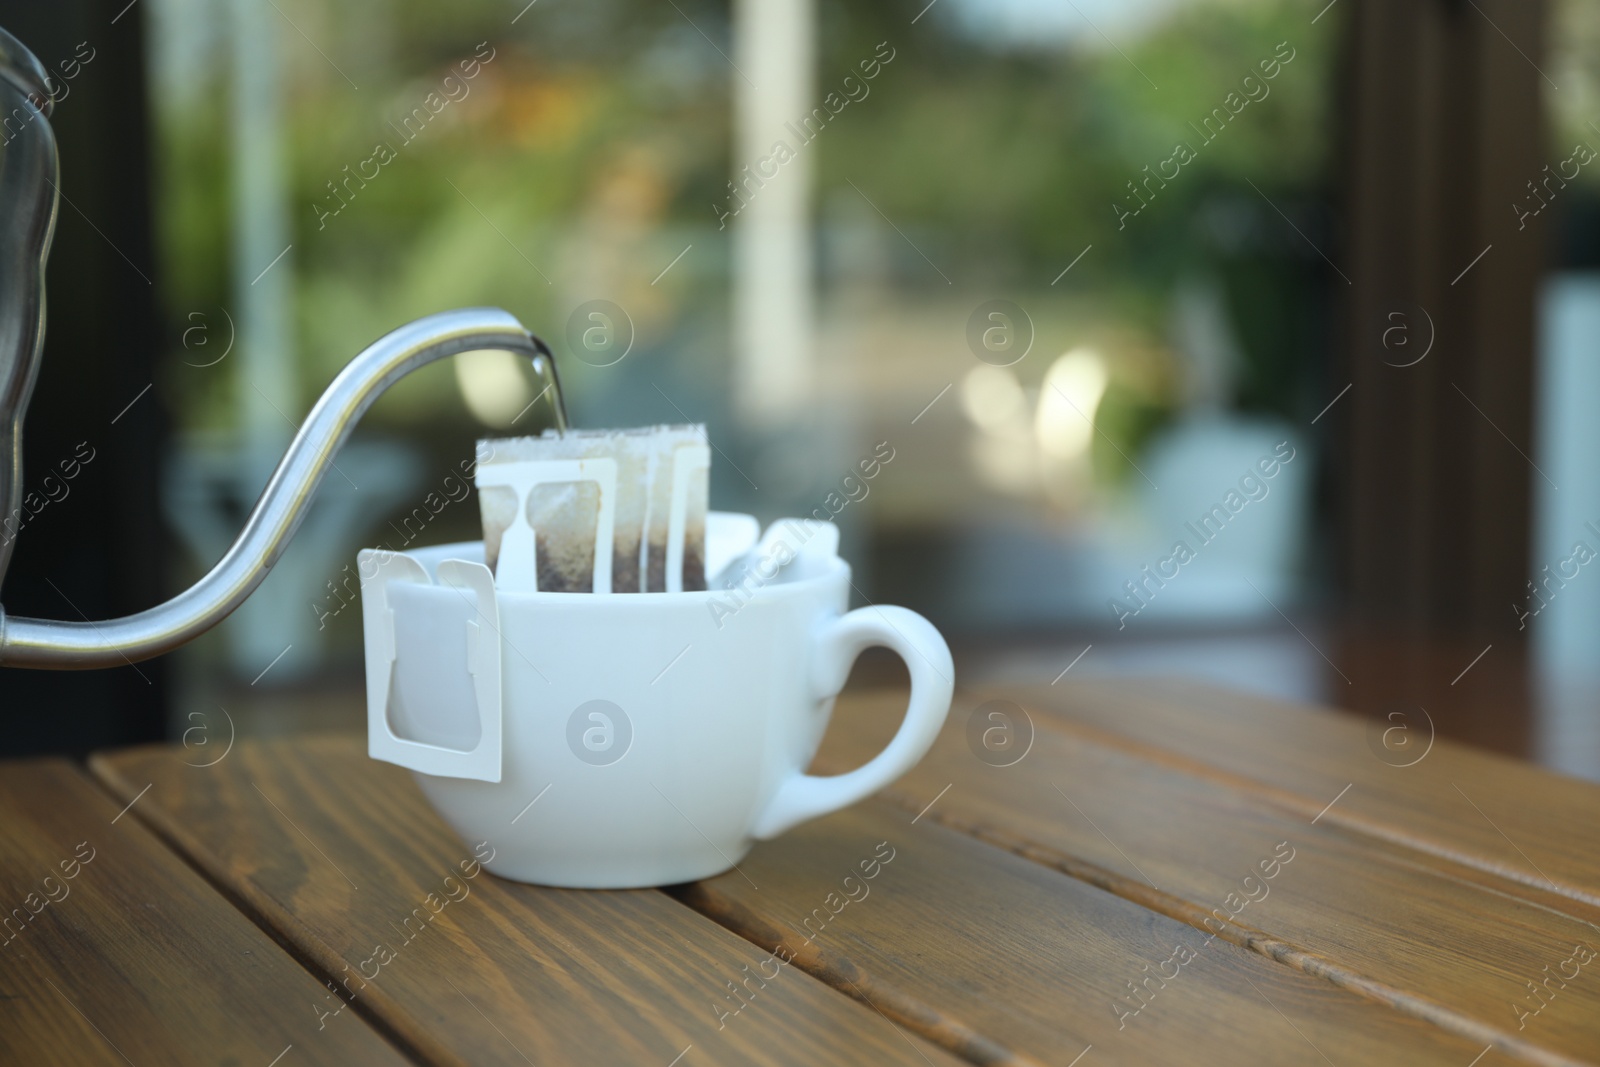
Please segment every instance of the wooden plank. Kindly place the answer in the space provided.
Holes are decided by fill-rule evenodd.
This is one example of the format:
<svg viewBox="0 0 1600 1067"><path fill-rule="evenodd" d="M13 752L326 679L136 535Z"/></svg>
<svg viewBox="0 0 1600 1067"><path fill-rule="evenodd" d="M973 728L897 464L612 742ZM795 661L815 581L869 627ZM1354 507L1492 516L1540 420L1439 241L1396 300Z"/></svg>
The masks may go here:
<svg viewBox="0 0 1600 1067"><path fill-rule="evenodd" d="M480 870L464 879L459 865L475 855L442 824L404 770L368 759L360 738L337 737L242 743L204 774L184 766L175 750L149 747L95 757L91 767L120 796L151 787L135 810L323 973L346 984L355 1011L379 1020L435 1063L666 1064L803 1064L853 1062L950 1065L959 1061L897 1028L877 1013L804 976L770 989L732 1022L719 1014L730 991L762 957L761 951L658 891L565 892L503 881ZM451 896L435 910L424 903ZM334 1016L330 1029L350 1020Z"/></svg>
<svg viewBox="0 0 1600 1067"><path fill-rule="evenodd" d="M786 960L868 1001L903 1025L951 1040L973 1032L1034 1062L1055 1065L1206 1063L1294 1065L1361 1064L1443 1064L1465 1067L1484 1047L1219 939L1081 882L874 800L759 846L741 865L760 890L736 875L673 889L681 898L775 953L769 972Z"/></svg>
<svg viewBox="0 0 1600 1067"><path fill-rule="evenodd" d="M1103 740L1127 742L1166 765L1244 785L1253 782L1278 792L1280 800L1315 814L1339 796L1320 820L1377 836L1597 906L1600 897L1600 787L1487 752L1433 738L1424 710L1415 707L1409 723L1396 720L1391 742L1405 738L1415 752L1427 751L1413 766L1399 766L1417 757L1398 744L1385 749L1382 732L1391 725L1191 682L1086 680L1057 686L985 693L1011 699L1075 727L1096 730Z"/></svg>
<svg viewBox="0 0 1600 1067"><path fill-rule="evenodd" d="M1181 770L1062 728L1037 711L1032 746L1011 766L991 766L968 741L969 711L981 702L958 696L957 710L928 757L883 796L916 814L937 798L925 816L1090 882L1182 921L1219 928L1226 938L1465 1037L1540 1062L1593 1061L1600 1046L1600 965L1566 964L1567 978L1542 984L1574 956L1575 944L1600 949L1600 912L1579 901L1515 883L1340 826L1312 808L1280 805L1276 796ZM840 708L824 746L823 762L832 770L852 766L878 750L896 726L901 700L890 698L851 701ZM1297 853L1291 867L1263 891L1257 867L1283 841ZM1258 903L1237 905L1245 896L1265 893Z"/></svg>
<svg viewBox="0 0 1600 1067"><path fill-rule="evenodd" d="M326 993L321 984L138 822L72 764L53 760L0 765L0 899L7 910L0 926L0 1062L11 1064L267 1064L282 1055L284 1064L402 1064L408 1061L364 1022L352 1018L339 1027L319 1030L314 1008Z"/></svg>

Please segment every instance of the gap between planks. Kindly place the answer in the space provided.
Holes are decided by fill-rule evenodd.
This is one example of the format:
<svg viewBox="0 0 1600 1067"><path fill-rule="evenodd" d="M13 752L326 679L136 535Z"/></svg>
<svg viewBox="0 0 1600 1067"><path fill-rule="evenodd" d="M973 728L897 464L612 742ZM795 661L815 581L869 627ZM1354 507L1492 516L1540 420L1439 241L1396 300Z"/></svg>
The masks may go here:
<svg viewBox="0 0 1600 1067"><path fill-rule="evenodd" d="M1045 707L1035 719L1060 735L1074 736L1160 766L1249 795L1287 812L1308 818L1318 815L1321 801L1184 755L1142 740L1128 737L1067 718ZM1335 806L1322 814L1322 821L1353 833L1377 839L1447 861L1538 892L1568 899L1600 910L1600 895L1574 884L1560 882L1474 853L1454 848L1431 838L1409 834L1379 819L1363 816L1346 808Z"/></svg>
<svg viewBox="0 0 1600 1067"><path fill-rule="evenodd" d="M1255 928L1230 921L1218 935L1227 941L1437 1027L1541 1067L1585 1067L1585 1062L1561 1056L1429 999L1392 986ZM913 997L877 983L847 959L811 946L795 955L793 962L824 985L864 1004L955 1055L983 1067L1038 1067L1038 1061L1009 1049ZM206 862L207 854L155 805L131 812L184 862L313 976L337 989L337 972L343 962L270 897L250 890L248 882L232 883ZM1215 917L1198 905L1028 839L946 811L926 813L929 820L1206 932L1202 919ZM1075 734L1155 762L1256 795L1298 814L1311 814L1316 804L1286 790L1189 760L1155 747L1050 715L1041 716L1056 732ZM759 916L698 882L662 890L664 894L767 952L786 942L782 934ZM457 1056L422 1035L405 1034L389 1022L388 1013L404 1017L398 1006L370 996L346 1002L400 1053L420 1065L464 1064ZM139 791L108 762L91 756L86 778L120 803ZM1502 877L1505 873L1482 861L1469 862L1445 849L1423 847L1393 832L1372 835ZM914 814L919 801L890 786L878 794L881 799Z"/></svg>
<svg viewBox="0 0 1600 1067"><path fill-rule="evenodd" d="M1236 945L1453 1034L1492 1047L1506 1055L1543 1067L1593 1067L1588 1061L1572 1059L1519 1038L1513 1033L1483 1022L1418 994L1410 993L1268 933L1230 920L1216 935ZM1221 921L1200 905L1123 876L1101 866L972 819L956 815L947 810L928 814L929 821L1090 885L1209 934L1203 920ZM917 811L918 800L892 786L881 790L876 797L909 812Z"/></svg>
<svg viewBox="0 0 1600 1067"><path fill-rule="evenodd" d="M210 866L208 851L182 831L160 806L151 804L147 813L134 812L142 823L183 862L300 965L335 993L403 1056L422 1067L472 1067L424 1031L412 1036L388 1020L408 1018L404 1009L368 984L360 998L345 997L337 973L346 962L269 895L253 889L246 878L235 884L227 880L224 870ZM916 1034L981 1067L1046 1067L1035 1059L1014 1053L949 1019L939 1033L925 1030L924 1020L941 1018L936 1011L894 990L880 987L848 963L844 964L858 985L853 992L830 979L835 972L813 972L822 987L860 1002ZM97 788L120 803L138 791L109 760L91 754L87 777ZM677 890L698 888L693 884L685 887L660 887L657 891L676 904L697 913L745 941L760 945L753 937L714 914L696 907L677 895Z"/></svg>
<svg viewBox="0 0 1600 1067"><path fill-rule="evenodd" d="M780 946L793 951L789 962L830 988L863 1003L921 1037L980 1067L1045 1067L1037 1059L1009 1049L950 1016L891 985L880 984L844 956L829 951L816 944L805 944L796 950L781 930L746 906L713 889L707 881L662 888L668 896L761 949L774 953Z"/></svg>
<svg viewBox="0 0 1600 1067"><path fill-rule="evenodd" d="M207 861L208 851L182 831L158 804L137 805L130 814L155 835L176 856L311 975L353 1009L357 1015L401 1055L422 1067L471 1067L466 1062L422 1032L419 1040L390 1023L387 1013L403 1019L404 1011L371 984L362 990L364 997L346 998L337 977L345 962L268 895L251 889L248 879L230 882L222 870L213 868ZM93 753L88 760L85 777L104 793L121 803L138 791L109 761Z"/></svg>

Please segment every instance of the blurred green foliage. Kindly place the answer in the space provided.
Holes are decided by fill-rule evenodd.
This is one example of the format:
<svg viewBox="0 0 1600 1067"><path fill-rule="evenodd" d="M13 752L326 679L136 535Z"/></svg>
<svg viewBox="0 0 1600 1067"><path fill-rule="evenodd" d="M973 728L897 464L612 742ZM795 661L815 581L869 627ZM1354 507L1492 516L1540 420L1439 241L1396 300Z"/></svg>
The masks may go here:
<svg viewBox="0 0 1600 1067"><path fill-rule="evenodd" d="M1167 345L1170 291L1185 276L1221 276L1244 355L1234 402L1248 410L1296 412L1325 349L1320 308L1330 270L1309 243L1332 251L1327 214L1332 69L1339 38L1339 11L1312 26L1305 5L1284 0L1211 0L1186 4L1111 48L1095 35L1009 46L974 37L949 0L912 25L925 0L863 5L821 0L819 97L885 40L897 51L864 100L828 128L815 145L819 204L857 185L967 292L1005 293L1083 336L1131 336L1145 350ZM337 7L279 0L295 280L296 344L307 401L359 347L401 322L449 306L497 304L556 335L576 300L595 255L629 256L642 340L660 359L726 375L725 333L704 325L725 313L727 252L711 204L725 197L735 74L710 43L729 53L729 8L720 2L605 0L565 6L546 0L510 22L520 3L369 0ZM228 6L218 0L164 0L167 21L199 20L158 97L160 226L174 336L191 310L228 304ZM1114 378L1100 420L1120 446L1133 450L1175 409L1177 370L1141 370ZM378 414L389 420L466 422L445 367L406 383ZM1208 145L1191 129L1283 43L1295 52L1269 89ZM232 381L220 373L175 376L167 386L186 426L228 424ZM451 103L408 144L393 127L483 43L495 51L462 100ZM1114 204L1132 205L1126 186L1185 141L1198 156L1122 229ZM948 288L910 248L895 244L892 283L898 293L944 299ZM334 216L320 221L317 205L333 206L329 187L386 143L397 155ZM698 252L653 292L648 279L690 240ZM1088 244L1094 253L1056 286L1050 280Z"/></svg>

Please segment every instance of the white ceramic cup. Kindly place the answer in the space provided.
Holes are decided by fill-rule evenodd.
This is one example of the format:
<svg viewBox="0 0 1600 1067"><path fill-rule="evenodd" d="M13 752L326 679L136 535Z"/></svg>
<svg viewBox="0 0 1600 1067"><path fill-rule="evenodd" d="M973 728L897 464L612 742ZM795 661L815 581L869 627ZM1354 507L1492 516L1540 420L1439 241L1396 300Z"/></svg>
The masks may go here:
<svg viewBox="0 0 1600 1067"><path fill-rule="evenodd" d="M703 878L731 869L760 840L860 800L907 772L930 748L949 711L954 675L949 649L931 623L903 607L873 606L846 613L850 568L832 552L810 552L771 577L761 567L742 590L644 594L516 593L494 590L479 543L441 546L402 554L364 552L361 557L369 698L369 746L373 756L413 768L425 796L466 843L491 843L491 872L509 879L563 887L614 888L663 885ZM806 774L856 656L871 645L895 650L910 670L911 694L903 724L886 749L855 771L825 778Z"/></svg>

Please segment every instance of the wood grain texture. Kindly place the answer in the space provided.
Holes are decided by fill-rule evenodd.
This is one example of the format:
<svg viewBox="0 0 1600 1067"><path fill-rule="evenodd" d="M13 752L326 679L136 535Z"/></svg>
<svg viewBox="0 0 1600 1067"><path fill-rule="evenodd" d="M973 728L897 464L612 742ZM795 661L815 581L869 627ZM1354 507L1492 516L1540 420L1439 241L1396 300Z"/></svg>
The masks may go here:
<svg viewBox="0 0 1600 1067"><path fill-rule="evenodd" d="M1137 750L1170 766L1277 790L1314 815L1349 785L1350 789L1320 819L1471 865L1510 880L1600 906L1600 786L1557 775L1516 760L1440 740L1413 767L1396 766L1416 757L1383 745L1384 720L1372 721L1191 682L1087 680L1058 686L996 692L1076 726L1138 746ZM1402 726L1419 753L1431 737L1422 708Z"/></svg>
<svg viewBox="0 0 1600 1067"><path fill-rule="evenodd" d="M657 891L577 891L545 889L503 881L481 870L465 879L475 850L453 837L403 770L368 759L361 738L324 738L242 743L204 775L183 766L173 750L148 748L95 757L91 766L114 791L127 797L152 784L135 810L303 956L310 967L346 985L353 1010L328 1017L327 1029L358 1025L362 1014L394 1033L428 1062L444 1064L616 1064L645 1065L882 1063L950 1066L960 1061L898 1028L876 1012L801 974L767 989L734 1019L722 1015L731 993L763 956L761 950Z"/></svg>
<svg viewBox="0 0 1600 1067"><path fill-rule="evenodd" d="M1600 949L1600 913L1585 904L1341 827L1279 796L1177 769L1069 730L1035 709L1032 747L1011 766L993 766L978 758L966 735L970 714L985 702L958 694L956 710L929 757L885 795L913 814L938 797L923 819L943 823L1172 916L1479 1043L1533 1062L1592 1062L1600 1058L1600 967L1566 963L1567 976L1545 984L1581 944ZM823 764L847 768L878 749L897 724L899 703L889 698L854 701L840 709L823 749ZM1296 857L1263 892L1259 864L1287 841Z"/></svg>
<svg viewBox="0 0 1600 1067"><path fill-rule="evenodd" d="M1185 1063L1270 1064L1447 1064L1464 1067L1484 1048L1222 940L1085 884L875 800L758 846L741 865L761 891L736 874L673 889L681 898L803 968L869 1002L901 1023L956 1043L974 1062L986 1063L985 1048L1003 1048L1031 1062L1058 1065ZM882 856L885 846L892 853L871 881L862 878L861 861ZM970 1034L984 1035L986 1046L963 1043Z"/></svg>
<svg viewBox="0 0 1600 1067"><path fill-rule="evenodd" d="M319 1032L313 1008L324 991L318 982L134 818L75 766L53 760L0 765L0 900L6 910L0 937L0 1063L22 1065L224 1064L265 1065L284 1054L283 1064L397 1065L409 1062L363 1021L351 1018L344 1027Z"/></svg>

